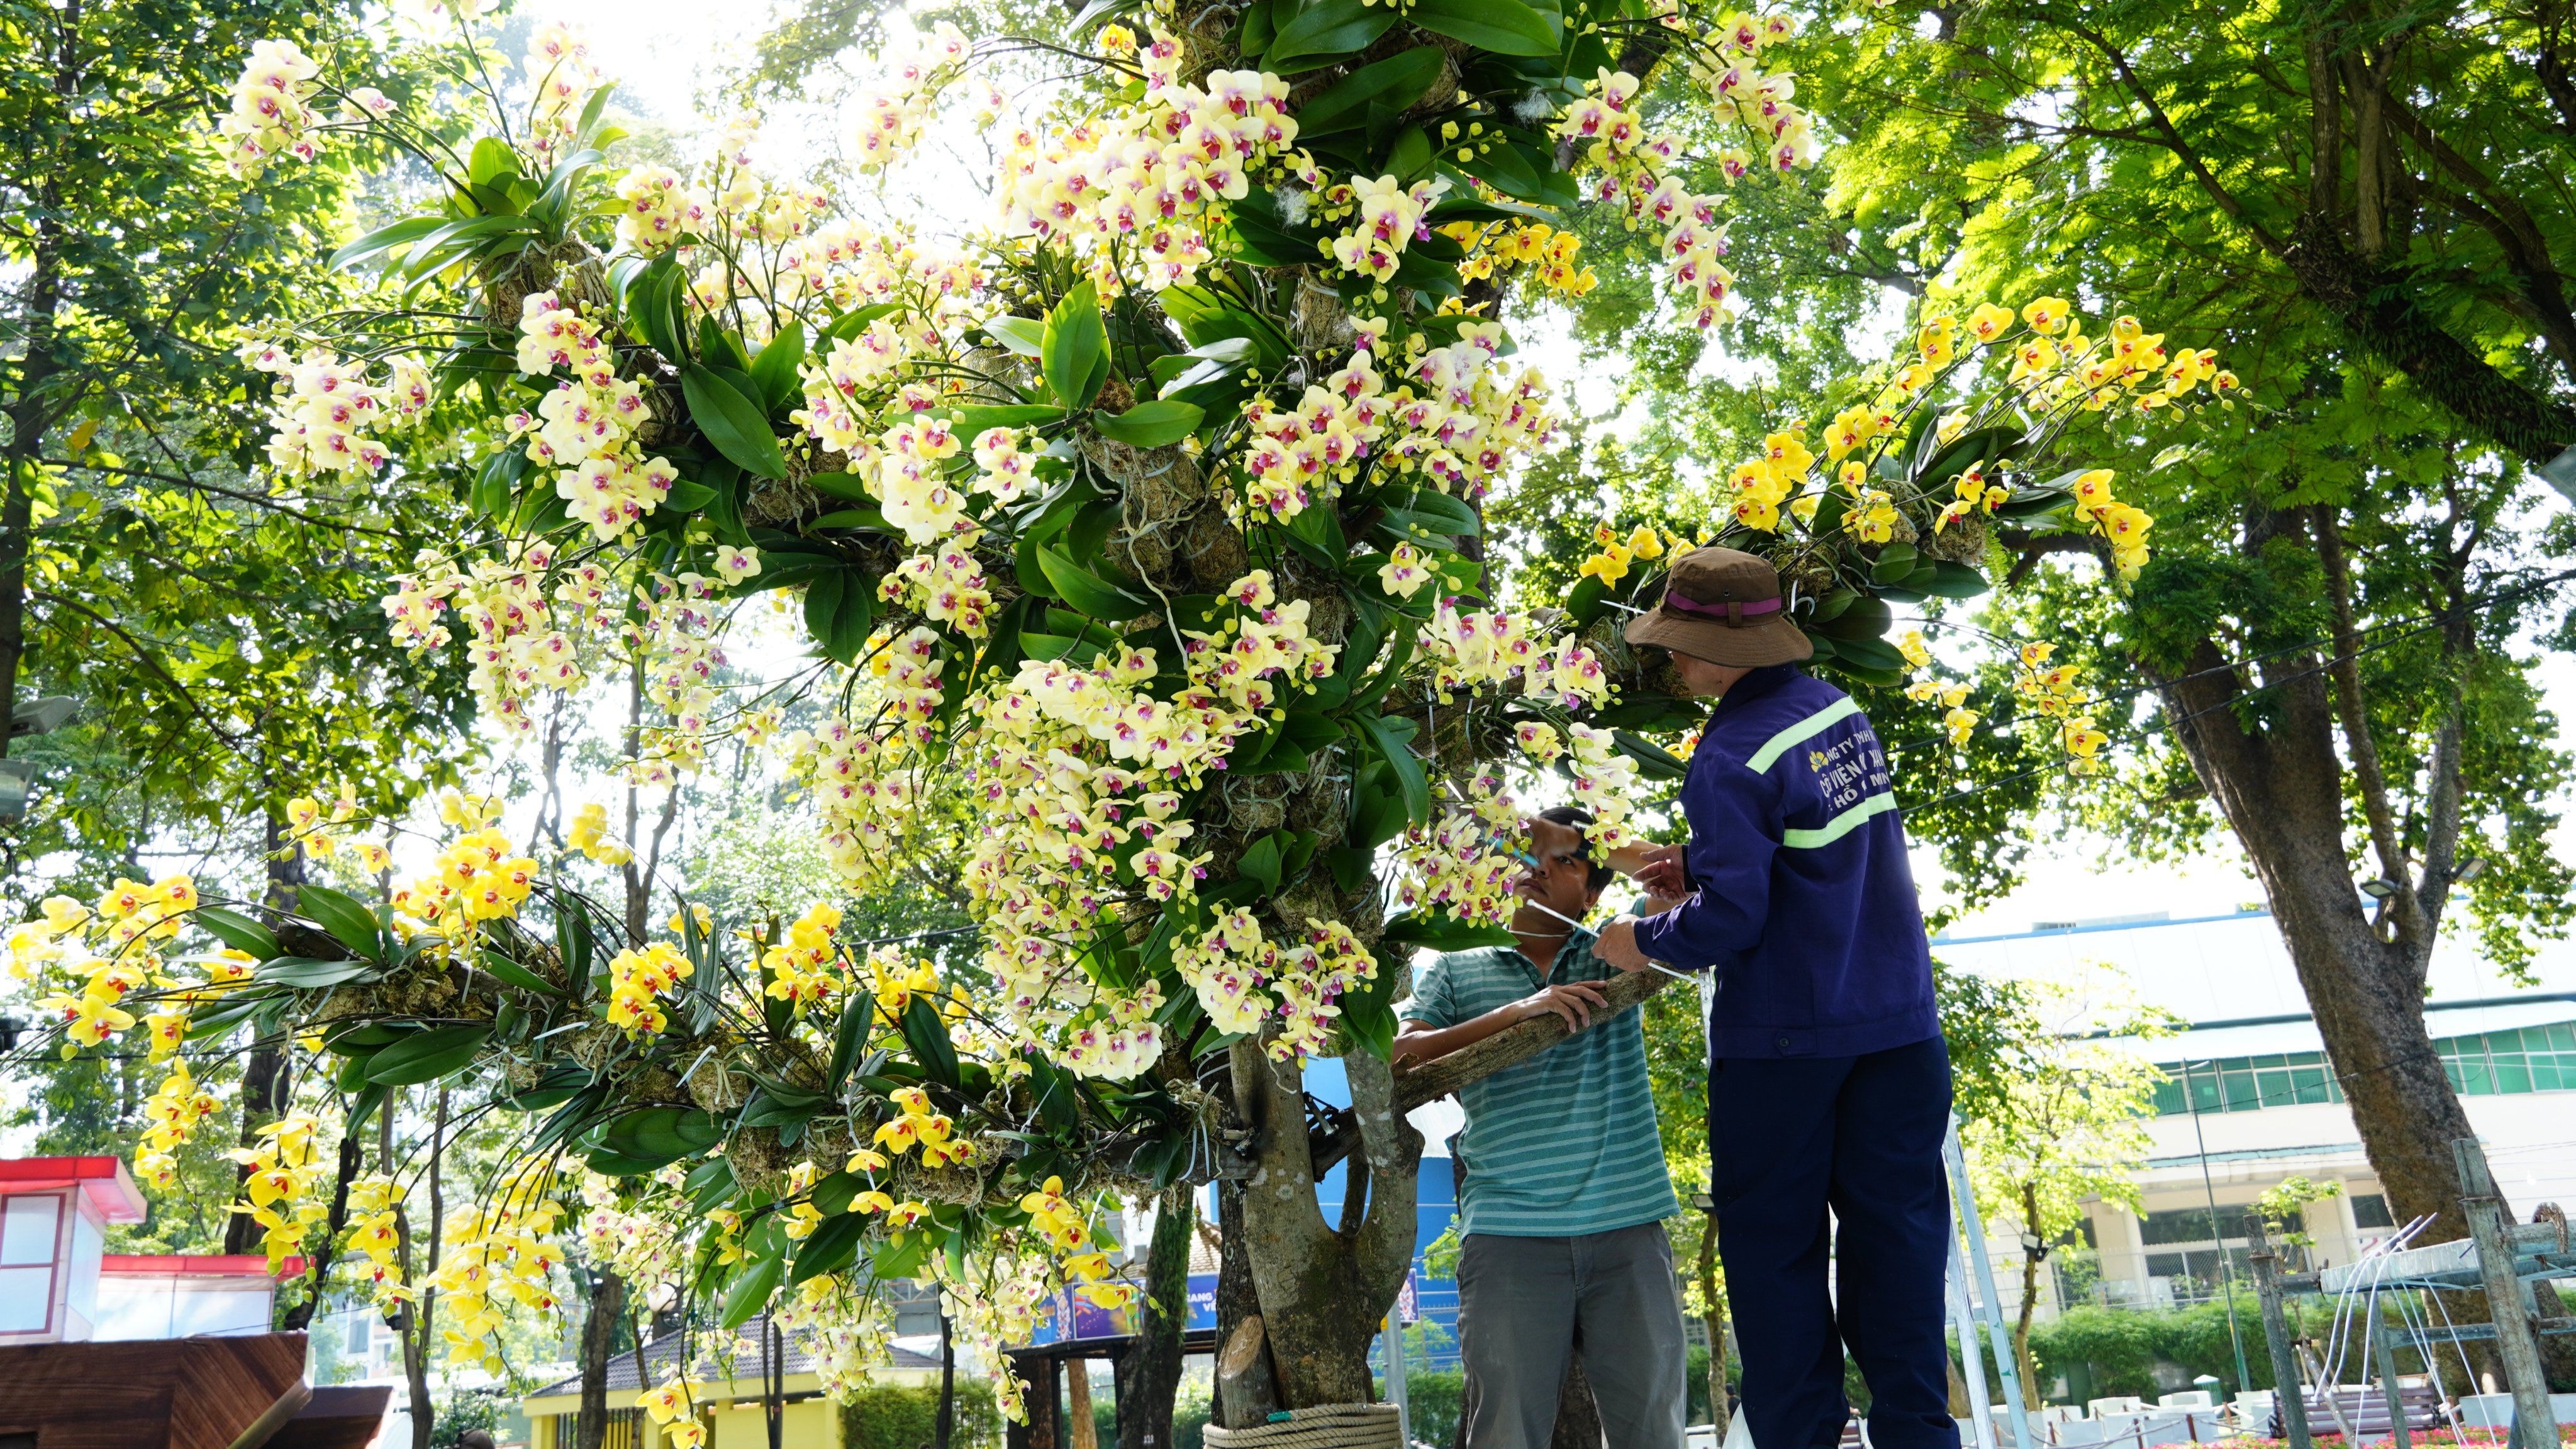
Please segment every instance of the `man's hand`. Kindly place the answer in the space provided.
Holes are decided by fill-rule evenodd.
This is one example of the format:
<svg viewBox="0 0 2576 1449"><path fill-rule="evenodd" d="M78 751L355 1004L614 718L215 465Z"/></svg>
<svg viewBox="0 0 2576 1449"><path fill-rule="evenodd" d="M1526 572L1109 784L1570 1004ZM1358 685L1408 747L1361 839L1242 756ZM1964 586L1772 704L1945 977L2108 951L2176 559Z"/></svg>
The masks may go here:
<svg viewBox="0 0 2576 1449"><path fill-rule="evenodd" d="M1588 1027L1591 1012L1597 1008L1606 1009L1606 1001L1598 985L1578 982L1549 986L1515 1003L1513 1008L1522 1020L1553 1012L1565 1021L1569 1034Z"/></svg>
<svg viewBox="0 0 2576 1449"><path fill-rule="evenodd" d="M1677 845L1656 845L1642 851L1635 866L1626 872L1654 897L1676 900L1688 894L1689 888L1683 857L1684 847Z"/></svg>
<svg viewBox="0 0 2576 1449"><path fill-rule="evenodd" d="M1635 933L1636 917L1623 914L1603 928L1594 944L1594 952L1615 968L1625 973L1647 970L1650 962L1637 945Z"/></svg>

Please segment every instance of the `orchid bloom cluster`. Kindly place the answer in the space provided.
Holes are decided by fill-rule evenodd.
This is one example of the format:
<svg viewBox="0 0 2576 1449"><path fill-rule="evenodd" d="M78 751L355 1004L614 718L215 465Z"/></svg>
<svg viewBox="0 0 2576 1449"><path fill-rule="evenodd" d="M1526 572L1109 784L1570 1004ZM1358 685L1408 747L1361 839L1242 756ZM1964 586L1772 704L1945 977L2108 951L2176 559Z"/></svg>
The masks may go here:
<svg viewBox="0 0 2576 1449"><path fill-rule="evenodd" d="M352 1179L349 1195L349 1224L343 1246L366 1261L369 1298L380 1312L389 1312L414 1294L403 1276L400 1262L402 1241L401 1206L406 1192L397 1178L374 1172Z"/></svg>
<svg viewBox="0 0 2576 1449"><path fill-rule="evenodd" d="M610 1024L638 1035L657 1034L668 1027L668 1016L659 999L695 973L693 963L671 943L656 941L638 949L621 950L609 963L609 1001L606 1018Z"/></svg>
<svg viewBox="0 0 2576 1449"><path fill-rule="evenodd" d="M260 1128L262 1142L225 1154L249 1170L243 1189L246 1202L234 1202L231 1211L248 1216L264 1230L263 1244L272 1274L277 1271L315 1225L328 1219L328 1204L317 1199L315 1187L327 1174L316 1150L320 1122L310 1113L296 1110Z"/></svg>
<svg viewBox="0 0 2576 1449"><path fill-rule="evenodd" d="M953 23L941 21L925 32L904 27L892 33L879 59L892 72L892 85L862 91L856 106L861 116L855 139L859 168L864 172L880 171L913 147L932 115L939 92L962 72L973 56L970 42Z"/></svg>
<svg viewBox="0 0 2576 1449"><path fill-rule="evenodd" d="M1578 566L1578 577L1599 579L1605 588L1624 580L1632 563L1653 563L1669 554L1677 557L1696 545L1669 529L1660 533L1651 525L1639 524L1623 536L1607 522L1596 525L1594 535L1596 550Z"/></svg>
<svg viewBox="0 0 2576 1449"><path fill-rule="evenodd" d="M577 1224L584 1251L589 1260L607 1266L648 1298L660 1285L676 1283L687 1269L688 1245L674 1219L667 1214L623 1209L620 1181L585 1169L576 1186L584 1210ZM686 1169L675 1165L660 1169L645 1180L666 1191L682 1187Z"/></svg>
<svg viewBox="0 0 2576 1449"><path fill-rule="evenodd" d="M770 980L763 994L786 1002L792 1015L823 1011L850 989L839 966L840 950L834 938L844 913L828 902L817 902L795 921L789 923L776 944L758 937L760 970Z"/></svg>
<svg viewBox="0 0 2576 1449"><path fill-rule="evenodd" d="M1907 517L1908 505L1933 501L1897 498L1890 478L1870 464L1899 438L1909 413L1929 404L1946 377L1975 362L1977 353L2010 358L2005 389L2022 406L2060 416L2103 409L2123 397L2139 412L2161 408L2205 384L2221 396L2236 388L2234 375L2216 368L2215 352L2194 350L2169 358L2158 334L2146 334L2134 317L2115 318L2107 338L2087 338L2065 299L2043 296L2016 312L1994 303L1980 304L1965 319L1937 313L1918 327L1913 359L1898 367L1872 401L1843 409L1824 430L1825 454L1833 485L1846 495L1837 526L1855 541L1868 546L1910 541L1924 531ZM1778 531L1784 513L1803 522L1814 518L1825 494L1812 486L1816 456L1796 430L1768 435L1762 455L1737 466L1728 477L1733 522L1759 532ZM2106 540L2117 577L2133 580L2147 561L2152 516L2111 496L2112 471L2096 468L2073 482L2073 518ZM2011 496L1984 459L1938 482L1943 500L1926 521L1936 537L1970 517L1990 515ZM1937 439L1946 444L1979 423L1999 399L1990 399L1986 409L1961 409L1938 418Z"/></svg>
<svg viewBox="0 0 2576 1449"><path fill-rule="evenodd" d="M1407 340L1401 381L1391 392L1378 366L1388 324L1371 318L1357 324L1356 347L1348 364L1305 392L1293 409L1257 397L1243 412L1251 440L1236 464L1249 506L1285 523L1313 503L1331 499L1373 453L1399 473L1419 472L1441 491L1477 498L1514 455L1541 448L1559 425L1539 369L1501 364L1502 329L1499 323L1462 321L1456 343L1428 348L1417 335Z"/></svg>
<svg viewBox="0 0 2576 1449"><path fill-rule="evenodd" d="M2079 775L2097 774L2104 768L2096 754L2110 737L2095 726L2094 716L2081 712L2093 702L2079 668L2071 663L2050 664L2055 646L2042 640L2024 645L2015 658L2014 689L2027 708L2040 718L2054 721L2055 743L2067 754L2071 771Z"/></svg>
<svg viewBox="0 0 2576 1449"><path fill-rule="evenodd" d="M496 1187L487 1201L465 1204L450 1223L438 1269L426 1283L439 1294L442 1325L451 1360L477 1360L496 1374L507 1368L498 1351L497 1336L515 1308L551 1316L561 1309L554 1274L563 1257L553 1241L565 1209L543 1190L552 1173L542 1169L514 1174Z"/></svg>
<svg viewBox="0 0 2576 1449"><path fill-rule="evenodd" d="M1436 665L1432 683L1440 703L1451 703L1455 691L1519 683L1523 694L1567 709L1585 703L1597 706L1607 702L1612 688L1607 672L1592 651L1569 633L1550 643L1534 630L1539 626L1533 616L1502 610L1462 612L1456 598L1442 598L1422 636L1423 653Z"/></svg>
<svg viewBox="0 0 2576 1449"><path fill-rule="evenodd" d="M1465 808L1449 808L1427 826L1410 826L1395 848L1403 870L1398 881L1398 899L1413 910L1435 909L1469 924L1503 925L1512 915L1519 865L1506 841L1519 829L1518 814L1498 771L1481 771L1465 783ZM1549 730L1546 725L1528 725L1523 729Z"/></svg>
<svg viewBox="0 0 2576 1449"><path fill-rule="evenodd" d="M1058 133L1023 126L1013 135L1004 164L1001 201L1009 227L1086 252L1104 289L1121 284L1108 254L1113 244L1129 248L1146 284L1158 288L1189 283L1212 258L1208 227L1218 202L1242 199L1255 182L1295 178L1312 187L1322 180L1310 157L1292 150L1299 127L1284 111L1291 93L1288 81L1259 71L1215 71L1205 77L1204 88L1179 81L1187 50L1179 38L1156 31L1138 57L1145 81L1142 98L1134 105Z"/></svg>
<svg viewBox="0 0 2576 1449"><path fill-rule="evenodd" d="M700 1449L706 1439L706 1426L696 1417L697 1405L686 1379L675 1367L664 1383L639 1393L635 1406L646 1414L675 1449Z"/></svg>
<svg viewBox="0 0 2576 1449"><path fill-rule="evenodd" d="M295 797L286 803L284 814L295 843L313 858L326 859L347 848L356 864L367 874L376 875L390 867L391 852L381 841L351 838L358 803L344 786L327 811L320 801L310 796Z"/></svg>
<svg viewBox="0 0 2576 1449"><path fill-rule="evenodd" d="M940 403L963 359L952 338L981 323L987 277L973 262L945 253L925 253L894 235L867 234L847 247L849 261L814 267L818 286L850 297L843 305L892 309L845 333L837 328L818 358L799 366L805 407L791 416L823 450L849 455L851 471L870 477L887 427L898 427ZM950 381L937 386L915 378L920 371L949 375ZM941 536L947 529L934 525L916 544ZM1007 482L984 485L998 495L1012 492Z"/></svg>
<svg viewBox="0 0 2576 1449"><path fill-rule="evenodd" d="M1431 237L1427 214L1449 187L1446 178L1434 177L1406 186L1389 174L1376 178L1356 177L1323 190L1314 218L1321 222L1337 222L1347 216L1353 224L1350 230L1317 244L1346 273L1367 277L1378 284L1378 295L1383 298L1385 286L1401 268L1403 254L1412 242Z"/></svg>
<svg viewBox="0 0 2576 1449"><path fill-rule="evenodd" d="M547 379L559 367L570 370L539 403L534 413L518 411L505 420L510 441L525 439L530 461L556 470L555 491L601 543L617 540L656 511L679 475L662 457L642 457L632 435L651 415L642 387L617 375L615 353L602 336L601 326L550 291L529 294L522 302L515 366L522 375Z"/></svg>
<svg viewBox="0 0 2576 1449"><path fill-rule="evenodd" d="M1724 228L1717 223L1718 194L1692 194L1664 170L1681 152L1672 138L1648 138L1634 105L1638 82L1634 75L1604 70L1589 84L1587 96L1568 107L1553 129L1557 138L1581 145L1584 158L1602 173L1594 188L1598 201L1622 203L1631 229L1650 224L1663 229L1658 245L1669 281L1694 308L1693 323L1704 330L1733 315L1730 301L1735 276L1720 260L1728 251ZM1740 174L1740 167L1729 166L1729 175Z"/></svg>
<svg viewBox="0 0 2576 1449"><path fill-rule="evenodd" d="M265 39L255 42L244 71L231 90L229 109L216 128L218 140L231 174L245 179L260 177L275 156L288 155L310 162L319 152L315 137L323 121L310 102L318 86L319 65L290 40Z"/></svg>
<svg viewBox="0 0 2576 1449"><path fill-rule="evenodd" d="M170 1074L143 1104L143 1116L148 1123L135 1156L134 1173L143 1182L165 1191L177 1182L176 1153L192 1138L197 1127L220 1109L216 1097L198 1086L184 1060L175 1063Z"/></svg>
<svg viewBox="0 0 2576 1449"><path fill-rule="evenodd" d="M1271 1054L1283 1062L1322 1048L1328 1040L1340 995L1374 978L1378 964L1336 923L1309 922L1308 941L1273 942L1249 912L1237 910L1224 913L1196 940L1175 946L1173 960L1219 1031L1256 1035L1273 1015L1281 1018L1282 1031L1267 1044Z"/></svg>
<svg viewBox="0 0 2576 1449"><path fill-rule="evenodd" d="M92 907L59 895L43 902L41 918L12 927L6 941L11 977L40 986L56 984L58 988L35 1003L63 1023L65 1058L110 1040L135 1026L136 1016L122 1007L130 994L146 986L167 992L182 985L167 969L159 948L178 933L200 900L192 877L176 873L150 885L119 878ZM183 1037L190 992L162 997L162 1010L147 1015L151 1060L164 1059ZM227 958L209 962L209 986L228 984L246 974L247 967Z"/></svg>
<svg viewBox="0 0 2576 1449"><path fill-rule="evenodd" d="M298 355L274 342L253 341L243 346L240 359L251 368L274 375L276 404L265 452L271 466L282 476L301 479L330 474L346 479L372 477L392 456L380 432L415 424L432 403L427 371L413 358L399 354L389 363L389 377L381 387L368 384L363 366L347 362L318 347Z"/></svg>
<svg viewBox="0 0 2576 1449"><path fill-rule="evenodd" d="M593 64L585 37L563 24L539 25L533 34L521 65L535 98L529 114L529 145L542 162L556 161L577 136L581 115L592 97L608 80Z"/></svg>
<svg viewBox="0 0 2576 1449"><path fill-rule="evenodd" d="M485 714L522 736L535 730L533 703L543 691L576 692L589 676L582 657L587 642L610 638L645 666L648 700L667 713L668 722L647 728L628 773L641 784L666 784L699 766L717 698L710 680L725 658L716 642L728 619L713 603L716 590L757 574L763 565L755 549L727 547L714 551L715 579L687 570L674 576L636 568L632 560L562 565L551 542L512 540L501 558L475 557L462 567L426 549L381 603L397 640L416 650L440 649L454 637L447 621L451 614L468 626L470 682ZM618 846L606 837L604 817L590 845L572 842L586 853L615 865Z"/></svg>
<svg viewBox="0 0 2576 1449"><path fill-rule="evenodd" d="M1524 273L1550 294L1569 299L1584 296L1596 288L1599 279L1592 269L1576 264L1583 240L1578 233L1557 230L1541 222L1507 221L1450 223L1435 230L1461 243L1468 255L1459 268L1461 280L1469 282Z"/></svg>

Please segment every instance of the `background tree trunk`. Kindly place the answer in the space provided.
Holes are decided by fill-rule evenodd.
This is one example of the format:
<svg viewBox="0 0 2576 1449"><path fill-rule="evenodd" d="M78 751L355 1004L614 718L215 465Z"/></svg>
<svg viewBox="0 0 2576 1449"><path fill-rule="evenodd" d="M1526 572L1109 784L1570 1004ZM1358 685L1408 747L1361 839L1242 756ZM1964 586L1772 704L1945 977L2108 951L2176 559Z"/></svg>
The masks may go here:
<svg viewBox="0 0 2576 1449"><path fill-rule="evenodd" d="M1579 1347L1569 1358L1565 1375L1560 1387L1557 1415L1549 1449L1604 1449L1604 1431L1598 1407L1584 1370Z"/></svg>
<svg viewBox="0 0 2576 1449"><path fill-rule="evenodd" d="M1703 1225L1696 1267L1698 1284L1706 1307L1703 1319L1710 1355L1707 1378L1711 1422L1721 1443L1727 1435L1731 1418L1728 1404L1725 1300L1719 1280L1717 1249L1717 1219L1713 1209L1703 1215Z"/></svg>
<svg viewBox="0 0 2576 1449"><path fill-rule="evenodd" d="M600 1268L596 1275L583 1321L578 1349L580 1396L573 1443L566 1449L602 1449L609 1409L606 1380L617 1325L625 1316L627 1286L615 1272Z"/></svg>
<svg viewBox="0 0 2576 1449"><path fill-rule="evenodd" d="M1196 1193L1185 1186L1167 1189L1159 1199L1147 1261L1146 1292L1138 1337L1119 1365L1119 1449L1171 1449L1174 1403L1183 1364L1182 1341L1189 1317L1187 1260L1197 1221Z"/></svg>

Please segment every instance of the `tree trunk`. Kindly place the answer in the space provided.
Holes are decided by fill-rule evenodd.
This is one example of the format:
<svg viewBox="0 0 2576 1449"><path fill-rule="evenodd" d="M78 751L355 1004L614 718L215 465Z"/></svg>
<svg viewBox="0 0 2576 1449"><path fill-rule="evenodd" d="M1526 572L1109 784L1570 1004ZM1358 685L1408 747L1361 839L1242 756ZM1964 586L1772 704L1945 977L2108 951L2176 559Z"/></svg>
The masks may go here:
<svg viewBox="0 0 2576 1449"><path fill-rule="evenodd" d="M953 1320L944 1310L940 1316L940 1392L934 1431L934 1449L951 1449L955 1426L955 1358L953 1340Z"/></svg>
<svg viewBox="0 0 2576 1449"><path fill-rule="evenodd" d="M2211 643L2199 644L2181 677L2161 681L2164 701L2195 772L2222 812L2257 872L2370 1159L2398 1221L2429 1214L2437 1220L2428 1242L2467 1236L2449 1141L2475 1134L2443 1071L2423 1018L2423 991L2431 941L2384 941L2362 907L2346 842L2342 767L2335 749L2324 671L2304 653L2276 660L2267 669L2274 715L2260 735L2248 731L2234 708L2244 683ZM2425 887L2416 893L2430 933L2450 883L2449 845L2427 850ZM2457 747L2435 751L2436 794L2446 772L2456 802Z"/></svg>
<svg viewBox="0 0 2576 1449"><path fill-rule="evenodd" d="M1232 1343L1242 1324L1260 1313L1244 1220L1242 1183L1236 1178L1219 1178L1215 1184L1217 1202L1219 1267L1216 1297L1217 1341L1221 1347ZM1220 1373L1215 1389L1215 1421L1230 1427L1245 1427L1234 1417L1237 1406L1228 1402L1228 1386Z"/></svg>
<svg viewBox="0 0 2576 1449"><path fill-rule="evenodd" d="M241 1087L241 1121L237 1140L246 1149L261 1141L261 1127L284 1114L291 1100L291 1070L284 1046L260 1046L247 1055ZM265 1233L247 1212L234 1213L226 1225L223 1251L228 1254L247 1254L258 1250ZM252 1169L246 1163L236 1167L236 1200L245 1200L240 1185L246 1183Z"/></svg>
<svg viewBox="0 0 2576 1449"><path fill-rule="evenodd" d="M1709 1345L1708 1390L1711 1422L1717 1440L1723 1443L1730 1426L1727 1389L1726 1315L1724 1301L1718 1279L1717 1220L1714 1209L1705 1214L1696 1267L1699 1288L1706 1308L1702 1319Z"/></svg>
<svg viewBox="0 0 2576 1449"><path fill-rule="evenodd" d="M1171 1425L1183 1361L1182 1342L1190 1315L1188 1300L1188 1258L1197 1218L1195 1193L1184 1185L1166 1190L1159 1200L1148 1254L1145 1297L1138 1337L1120 1363L1119 1449L1169 1449L1174 1442Z"/></svg>
<svg viewBox="0 0 2576 1449"><path fill-rule="evenodd" d="M45 432L57 412L49 409L49 387L62 369L57 350L57 314L63 301L61 203L58 181L48 175L32 209L33 238L17 330L24 339L10 419L11 435L0 456L0 540L0 757L5 757L14 723L18 681L25 651L25 569L32 527L32 504ZM84 0L68 0L56 24L55 105L67 117L83 87L77 47Z"/></svg>
<svg viewBox="0 0 2576 1449"><path fill-rule="evenodd" d="M1369 1347L1412 1262L1419 1135L1393 1108L1394 1086L1388 1065L1360 1050L1343 1057L1368 1170L1367 1207L1340 1232L1326 1222L1318 1205L1299 1068L1270 1060L1255 1041L1232 1047L1233 1084L1238 1107L1260 1133L1256 1170L1242 1193L1246 1245L1282 1402L1289 1408L1375 1401Z"/></svg>
<svg viewBox="0 0 2576 1449"><path fill-rule="evenodd" d="M598 1272L582 1326L578 1352L580 1396L573 1443L565 1449L602 1449L609 1411L606 1378L613 1351L616 1326L624 1318L627 1293L625 1282L614 1272L603 1269Z"/></svg>
<svg viewBox="0 0 2576 1449"><path fill-rule="evenodd" d="M1557 1413L1549 1449L1604 1449L1604 1431L1595 1399L1583 1367L1579 1347L1569 1358L1559 1396Z"/></svg>
<svg viewBox="0 0 2576 1449"><path fill-rule="evenodd" d="M291 1069L284 1044L254 1047L245 1064L241 1093L240 1146L247 1148L257 1145L262 1127L288 1112L292 1101ZM301 853L274 801L273 796L264 819L265 877L264 905L273 913L283 914L296 909L296 891L306 878ZM226 1226L224 1250L228 1254L246 1254L254 1250L263 1234L248 1214L234 1214ZM236 1199L240 1199L252 1169L246 1164L236 1166Z"/></svg>
<svg viewBox="0 0 2576 1449"><path fill-rule="evenodd" d="M2022 1267L2021 1297L2013 1339L2015 1353L2024 1392L2037 1402L2040 1384L2030 1349L2030 1338L2035 1311L2039 1273L2045 1249L2031 1250L2026 1245ZM2037 1239L2039 1214L2034 1186L2025 1183L2022 1192L2021 1212L2024 1233L2032 1239Z"/></svg>

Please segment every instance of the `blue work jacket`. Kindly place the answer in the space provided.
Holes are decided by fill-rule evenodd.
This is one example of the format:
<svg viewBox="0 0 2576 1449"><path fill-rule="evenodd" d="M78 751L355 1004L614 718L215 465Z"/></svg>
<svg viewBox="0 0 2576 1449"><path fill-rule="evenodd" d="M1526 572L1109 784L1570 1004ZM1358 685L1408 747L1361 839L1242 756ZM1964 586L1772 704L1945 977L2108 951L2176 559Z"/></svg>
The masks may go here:
<svg viewBox="0 0 2576 1449"><path fill-rule="evenodd" d="M1690 893L1678 909L1639 922L1639 949L1674 966L1717 973L1709 1042L1714 1057L1853 1056L1916 1043L1939 1033L1927 944L1884 750L1866 718L1848 695L1790 666L1781 664L1745 675L1719 699L1691 757L1681 796L1691 835L1685 855Z"/></svg>

